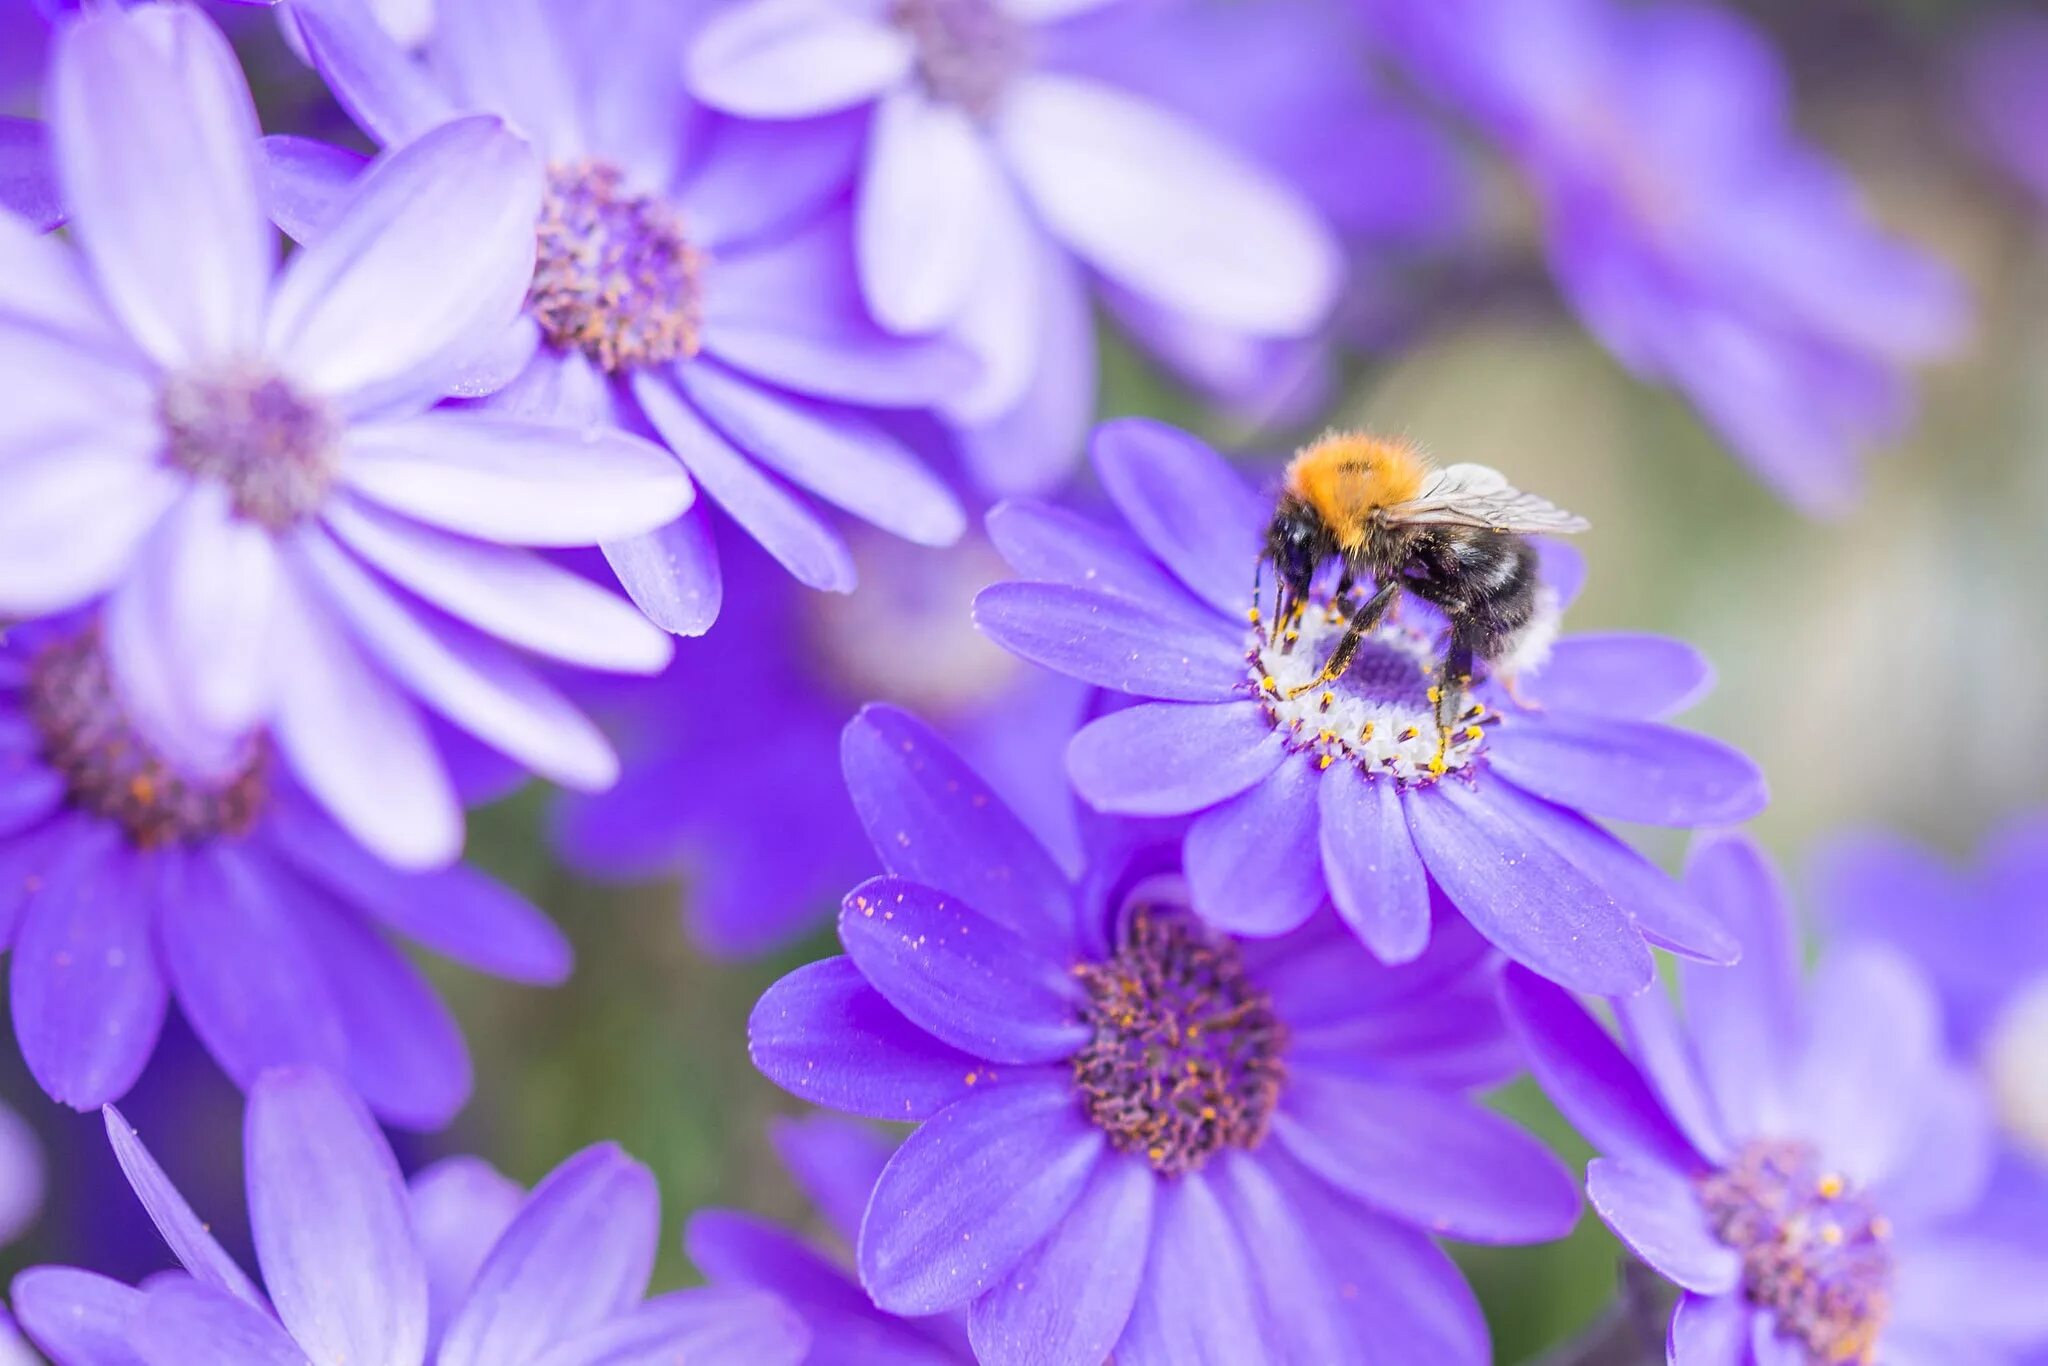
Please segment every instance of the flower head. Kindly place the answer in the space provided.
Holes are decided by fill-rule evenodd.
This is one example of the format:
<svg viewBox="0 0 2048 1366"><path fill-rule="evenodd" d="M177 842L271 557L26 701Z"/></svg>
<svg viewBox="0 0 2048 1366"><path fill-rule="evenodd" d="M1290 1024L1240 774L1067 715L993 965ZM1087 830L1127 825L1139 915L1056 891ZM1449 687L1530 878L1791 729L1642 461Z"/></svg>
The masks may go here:
<svg viewBox="0 0 2048 1366"><path fill-rule="evenodd" d="M1716 960L1733 957L1734 944L1680 889L1591 818L1692 827L1744 820L1764 805L1762 776L1729 747L1661 723L1707 687L1708 667L1683 644L1642 635L1556 636L1556 617L1577 587L1577 562L1547 549L1538 617L1507 656L1473 682L1450 729L1439 735L1436 671L1445 628L1440 614L1411 598L1363 640L1351 668L1333 685L1286 695L1316 677L1341 631L1328 575L1291 641L1247 615L1262 531L1274 509L1214 453L1191 438L1155 423L1123 420L1100 429L1093 454L1102 483L1135 537L1039 504L1011 504L991 514L991 536L1026 581L993 586L977 598L976 620L999 643L1050 668L1139 700L1086 725L1068 747L1068 768L1080 796L1100 810L1133 816L1191 816L1183 849L1195 909L1216 927L1246 935L1284 934L1329 903L1383 962L1409 962L1428 946L1435 905L1457 911L1511 957L1567 984L1613 993L1640 989L1653 973L1648 942Z"/></svg>
<svg viewBox="0 0 2048 1366"><path fill-rule="evenodd" d="M604 740L511 646L598 668L651 672L665 662L669 646L621 603L514 547L582 544L659 525L689 501L689 486L658 447L623 433L571 433L518 418L431 406L500 339L524 289L541 178L529 148L494 118L456 120L377 161L337 206L330 232L275 273L275 235L259 205L260 154L248 89L221 34L191 5L84 12L59 26L50 87L54 141L78 249L0 216L0 336L20 389L0 423L0 612L27 618L105 597L104 656L134 727L183 772L221 780L240 769L258 732L289 758L305 788L386 859L416 867L449 861L461 845L461 812L420 704L547 776L581 787L608 783L616 762Z"/></svg>
<svg viewBox="0 0 2048 1366"><path fill-rule="evenodd" d="M839 920L846 956L803 967L766 992L750 1022L750 1048L761 1071L798 1096L836 1109L921 1125L879 1172L859 1234L858 1271L876 1306L897 1315L965 1310L974 1350L985 1362L1184 1358L1198 1343L1217 1359L1482 1361L1487 1345L1471 1294L1429 1235L1508 1243L1560 1237L1578 1214L1560 1170L1538 1143L1464 1094L1516 1069L1488 999L1496 972L1483 940L1448 920L1423 958L1400 969L1378 965L1327 916L1274 940L1240 940L1192 915L1178 859L1146 829L1105 825L1078 885L935 734L907 714L875 706L847 728L843 749L848 786L886 873L852 890Z"/></svg>
<svg viewBox="0 0 2048 1366"><path fill-rule="evenodd" d="M659 1196L650 1172L608 1143L571 1156L527 1195L479 1163L463 1161L430 1168L407 1186L388 1145L356 1098L324 1072L292 1068L265 1074L251 1090L245 1126L246 1179L261 1287L221 1247L117 1111L106 1110L107 1132L128 1179L183 1268L132 1289L87 1271L39 1266L16 1277L12 1297L26 1331L59 1366L135 1361L145 1366L275 1366L283 1362L365 1366L535 1366L539 1363L685 1359L720 1364L799 1362L808 1342L801 1324L773 1297L750 1292L688 1291L646 1299L659 1235Z"/></svg>
<svg viewBox="0 0 2048 1366"><path fill-rule="evenodd" d="M1587 1168L1587 1197L1624 1244L1684 1291L1670 1325L1671 1360L1679 1366L1732 1366L1756 1360L1825 1365L2010 1358L2024 1347L2048 1343L2048 1316L2037 1293L2048 1259L2016 1253L1974 1233L1968 1219L1989 1174L1989 1119L1981 1091L1945 1058L1936 998L1907 959L1870 946L1831 952L1802 997L1790 914L1774 871L1746 838L1720 835L1696 845L1687 880L1743 941L1743 961L1733 969L1683 965L1684 1018L1660 987L1615 1003L1627 1050L1562 989L1513 967L1502 985L1508 1014L1529 1049L1538 1081L1601 1154Z"/></svg>
<svg viewBox="0 0 2048 1366"><path fill-rule="evenodd" d="M469 110L496 114L531 140L547 166L537 214L528 219L521 316L501 335L488 406L610 433L646 433L670 450L677 479L687 477L803 584L843 593L856 582L852 555L810 495L913 542L944 546L964 530L964 514L953 494L870 409L920 408L972 381L974 362L948 341L892 338L870 320L857 295L849 218L838 199L856 158L859 129L847 118L765 129L711 116L681 89L677 70L693 7L654 0L593 4L445 0L419 53L404 50L355 0L291 0L291 20L316 66L365 133L394 146ZM723 591L717 555L702 512L671 521L653 532L605 538L604 551L625 588L654 623L683 635L703 634L717 615ZM326 205L355 172L350 153L289 137L269 143L281 214L301 240L325 237Z"/></svg>
<svg viewBox="0 0 2048 1366"><path fill-rule="evenodd" d="M277 745L253 739L219 772L193 773L167 758L137 726L111 668L105 628L88 613L13 628L0 643L0 924L7 926L15 1033L32 1075L55 1100L89 1109L123 1096L149 1061L172 996L221 1068L244 1087L272 1064L319 1063L346 1077L384 1119L420 1128L445 1125L468 1096L471 1078L464 1040L449 1010L392 937L401 934L482 971L527 982L558 982L569 971L569 947L545 916L505 888L461 865L424 874L394 870L350 837L305 793Z"/></svg>

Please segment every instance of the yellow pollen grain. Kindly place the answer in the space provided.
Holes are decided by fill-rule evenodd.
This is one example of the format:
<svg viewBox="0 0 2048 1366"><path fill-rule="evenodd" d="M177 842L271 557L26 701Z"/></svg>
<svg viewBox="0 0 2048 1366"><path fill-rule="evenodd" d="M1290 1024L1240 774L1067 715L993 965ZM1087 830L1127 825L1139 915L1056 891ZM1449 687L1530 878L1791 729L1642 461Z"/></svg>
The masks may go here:
<svg viewBox="0 0 2048 1366"><path fill-rule="evenodd" d="M1261 688L1266 691L1273 692L1277 692L1277 685L1275 680L1272 675L1268 674L1261 677Z"/></svg>
<svg viewBox="0 0 2048 1366"><path fill-rule="evenodd" d="M1817 1183L1817 1192L1823 1199L1832 1200L1840 1197L1846 1187L1842 1177L1836 1174L1830 1173L1822 1176Z"/></svg>
<svg viewBox="0 0 2048 1366"><path fill-rule="evenodd" d="M1438 686L1432 685L1427 691L1427 698L1432 704L1440 702L1442 697L1442 689Z"/></svg>
<svg viewBox="0 0 2048 1366"><path fill-rule="evenodd" d="M1881 1241L1889 1239L1892 1232L1892 1226L1890 1220L1881 1216L1872 1218L1868 1226L1868 1230L1873 1237Z"/></svg>
<svg viewBox="0 0 2048 1366"><path fill-rule="evenodd" d="M1400 739L1404 741L1415 739L1419 734L1418 728L1411 726L1406 728L1401 732Z"/></svg>
<svg viewBox="0 0 2048 1366"><path fill-rule="evenodd" d="M1829 1246L1838 1246L1843 1240L1843 1230L1835 1224L1828 1224L1823 1226L1820 1232L1820 1238L1823 1243Z"/></svg>
<svg viewBox="0 0 2048 1366"><path fill-rule="evenodd" d="M1440 754L1432 757L1429 763L1428 768L1431 773L1439 776L1445 772L1447 767L1444 757Z"/></svg>
<svg viewBox="0 0 2048 1366"><path fill-rule="evenodd" d="M1327 769L1333 764L1333 756L1327 754L1319 756L1318 763L1319 769Z"/></svg>
<svg viewBox="0 0 2048 1366"><path fill-rule="evenodd" d="M1468 739L1477 741L1482 738L1484 733L1481 727L1474 725L1467 726L1464 733Z"/></svg>

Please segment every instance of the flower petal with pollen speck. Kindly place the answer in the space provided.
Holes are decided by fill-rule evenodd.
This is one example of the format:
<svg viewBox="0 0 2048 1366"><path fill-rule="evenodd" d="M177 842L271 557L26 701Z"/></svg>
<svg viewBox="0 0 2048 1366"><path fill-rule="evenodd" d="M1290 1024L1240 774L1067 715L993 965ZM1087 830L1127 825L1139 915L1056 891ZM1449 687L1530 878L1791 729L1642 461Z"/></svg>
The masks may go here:
<svg viewBox="0 0 2048 1366"><path fill-rule="evenodd" d="M168 1247L192 1276L260 1309L267 1303L240 1267L214 1237L209 1227L201 1221L124 1117L111 1104L101 1111L109 1141L123 1174Z"/></svg>
<svg viewBox="0 0 2048 1366"><path fill-rule="evenodd" d="M1248 701L1222 704L1146 703L1116 711L1084 726L1067 746L1067 767L1076 791L1096 809L1130 815L1175 815L1199 811L1247 790L1279 766L1287 751L1260 703Z"/></svg>
<svg viewBox="0 0 2048 1366"><path fill-rule="evenodd" d="M1261 528L1271 509L1213 449L1187 433L1151 419L1123 418L1101 425L1091 441L1091 458L1107 493L1140 539L1185 584L1224 616L1237 621L1250 603Z"/></svg>
<svg viewBox="0 0 2048 1366"><path fill-rule="evenodd" d="M861 285L877 320L894 332L917 333L941 328L959 314L988 253L990 198L998 192L980 128L963 108L931 98L922 88L912 85L890 92L876 106L857 201L856 240Z"/></svg>
<svg viewBox="0 0 2048 1366"><path fill-rule="evenodd" d="M1515 784L1544 798L1605 818L1669 826L1711 826L1739 824L1758 814L1768 802L1764 779L1754 763L1733 748L1709 738L1658 724L1545 713L1525 723L1501 728L1488 745L1489 762Z"/></svg>
<svg viewBox="0 0 2048 1366"><path fill-rule="evenodd" d="M1784 1123L1788 1058L1802 1032L1800 972L1787 890L1759 848L1747 837L1716 834L1695 840L1684 877L1691 893L1742 943L1742 959L1732 967L1681 966L1686 1022L1701 1073L1726 1132L1732 1136L1756 1134Z"/></svg>
<svg viewBox="0 0 2048 1366"><path fill-rule="evenodd" d="M1739 1295L1705 1296L1689 1293L1682 1296L1671 1320L1668 1337L1668 1350L1672 1366L1725 1366L1746 1359L1751 1332L1752 1311L1746 1301Z"/></svg>
<svg viewBox="0 0 2048 1366"><path fill-rule="evenodd" d="M1705 1211L1693 1182L1663 1167L1611 1157L1594 1158L1587 1168L1587 1196L1606 1224L1639 1256L1658 1272L1688 1290L1711 1295L1732 1291L1740 1281L1743 1261L1737 1251L1719 1241L1707 1224Z"/></svg>
<svg viewBox="0 0 2048 1366"><path fill-rule="evenodd" d="M1283 933L1303 923L1326 899L1317 838L1318 806L1316 788L1323 775L1307 760L1290 759L1254 787L1196 817L1185 839L1186 872L1196 911L1210 923L1238 934L1265 936Z"/></svg>
<svg viewBox="0 0 2048 1366"><path fill-rule="evenodd" d="M1369 780L1340 771L1326 774L1318 785L1320 854L1331 897L1344 919L1379 960L1393 965L1414 960L1428 947L1431 928L1428 878L1409 832L1395 781L1387 778Z"/></svg>
<svg viewBox="0 0 2048 1366"><path fill-rule="evenodd" d="M283 1328L267 1314L206 1286L173 1280L149 1288L130 1329L130 1344L144 1366L181 1366L200 1360L230 1363L234 1366L310 1366L309 1360Z"/></svg>
<svg viewBox="0 0 2048 1366"><path fill-rule="evenodd" d="M664 527L635 536L605 538L599 546L630 600L654 626L681 637L702 636L715 623L723 602L723 579L709 525L700 510L693 510Z"/></svg>
<svg viewBox="0 0 2048 1366"><path fill-rule="evenodd" d="M1266 1360L1247 1249L1206 1172L1191 1172L1161 1184L1155 1203L1151 1246L1145 1256L1145 1273L1128 1327L1112 1357L1121 1366L1179 1366L1183 1363L1236 1363Z"/></svg>
<svg viewBox="0 0 2048 1366"><path fill-rule="evenodd" d="M1240 697L1248 686L1243 644L1222 622L1056 584L1005 582L986 587L975 599L974 618L981 631L1014 654L1069 676L1135 696L1180 701L1225 701Z"/></svg>
<svg viewBox="0 0 2048 1366"><path fill-rule="evenodd" d="M40 1266L21 1272L11 1284L12 1310L39 1345L61 1361L126 1366L130 1333L145 1296L142 1292L99 1275L66 1267Z"/></svg>
<svg viewBox="0 0 2048 1366"><path fill-rule="evenodd" d="M1000 554L1021 579L1058 583L1147 603L1166 613L1189 608L1188 590L1166 573L1141 544L1121 528L1112 528L1053 504L1027 498L1007 501L990 510L986 520L988 535Z"/></svg>

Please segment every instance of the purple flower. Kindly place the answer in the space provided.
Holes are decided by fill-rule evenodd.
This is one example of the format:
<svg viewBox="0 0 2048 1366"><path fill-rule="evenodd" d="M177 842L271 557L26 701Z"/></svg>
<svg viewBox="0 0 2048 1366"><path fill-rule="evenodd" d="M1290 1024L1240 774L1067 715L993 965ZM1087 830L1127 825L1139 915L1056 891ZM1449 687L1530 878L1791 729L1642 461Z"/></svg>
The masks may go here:
<svg viewBox="0 0 2048 1366"><path fill-rule="evenodd" d="M1103 43L1133 41L1102 0L744 0L709 22L688 53L691 87L711 106L754 119L787 120L871 107L855 204L860 286L877 320L901 334L950 329L983 360L981 380L942 403L972 465L998 489L1041 487L1071 459L1092 404L1094 356L1082 269L1158 307L1242 339L1297 338L1315 331L1338 297L1342 256L1312 207L1277 177L1161 105L1088 72ZM1146 45L1144 61L1171 55Z"/></svg>
<svg viewBox="0 0 2048 1366"><path fill-rule="evenodd" d="M1503 676L1481 676L1461 726L1440 758L1430 675L1441 656L1442 618L1413 598L1368 638L1353 667L1332 688L1289 701L1280 694L1319 670L1343 627L1312 606L1290 651L1273 645L1245 614L1271 500L1255 493L1211 449L1159 423L1126 419L1098 429L1093 458L1105 490L1137 537L1043 505L1008 504L989 518L995 544L1028 581L995 585L977 598L976 620L995 640L1030 660L1142 701L1089 723L1068 746L1068 770L1081 797L1101 811L1134 816L1191 816L1183 851L1195 907L1215 927L1246 936L1285 934L1329 902L1382 962L1407 963L1427 949L1436 905L1460 913L1509 956L1566 985L1615 994L1641 989L1653 976L1650 943L1714 961L1733 961L1735 945L1673 882L1591 818L1685 827L1740 822L1764 806L1764 781L1749 760L1722 744L1660 723L1708 687L1708 666L1682 643L1631 633L1555 638L1554 629L1532 631ZM1549 549L1543 615L1552 626L1580 579L1577 561Z"/></svg>
<svg viewBox="0 0 2048 1366"><path fill-rule="evenodd" d="M647 432L666 445L702 490L804 584L846 592L856 579L846 543L796 487L899 536L924 544L947 545L964 530L964 512L948 488L890 431L854 406L917 409L973 380L972 360L948 342L893 339L865 314L855 284L848 213L837 203L852 167L860 128L846 117L781 128L746 127L697 107L680 87L680 50L699 10L667 0L554 3L549 0L447 0L419 62L400 49L355 0L292 0L293 16L312 59L361 128L384 144L400 143L466 110L497 114L527 134L548 164L536 235L528 235L525 310L499 344L507 386L489 405L607 432ZM681 634L702 634L717 615L722 589L706 518L697 512L649 534L606 538L603 549L626 589L654 623ZM349 154L296 139L270 143L279 214L296 237L325 238L326 201L353 172Z"/></svg>
<svg viewBox="0 0 2048 1366"><path fill-rule="evenodd" d="M462 815L419 703L543 774L577 787L608 784L617 764L604 738L509 645L592 667L651 672L665 663L669 644L621 602L513 546L583 544L660 525L689 501L689 486L657 446L620 432L575 434L506 415L430 407L500 338L524 291L540 177L528 147L489 117L453 122L378 161L341 208L328 233L273 276L275 236L258 203L259 151L249 93L222 35L192 6L153 5L88 12L60 26L51 75L52 128L78 250L0 215L0 333L13 395L0 419L0 613L34 617L107 595L104 644L131 719L186 773L232 774L254 731L266 729L308 790L384 858L413 867L445 863L460 850Z"/></svg>
<svg viewBox="0 0 2048 1366"><path fill-rule="evenodd" d="M1541 1144L1464 1094L1518 1067L1490 1004L1495 962L1478 936L1448 920L1423 958L1401 969L1377 965L1327 916L1275 940L1237 940L1191 915L1175 853L1144 828L1108 826L1077 887L1023 825L933 732L906 713L875 706L849 725L843 747L848 788L887 873L848 894L839 925L847 955L802 967L766 992L749 1022L751 1055L764 1074L803 1099L858 1115L920 1124L880 1172L861 1225L856 1262L874 1304L897 1316L966 1309L970 1339L983 1362L1119 1362L1384 1359L1451 1363L1484 1361L1487 1337L1469 1290L1429 1234L1508 1244L1561 1237L1578 1215L1568 1181Z"/></svg>
<svg viewBox="0 0 2048 1366"><path fill-rule="evenodd" d="M1845 173L1795 136L1784 72L1765 43L1742 19L1696 3L1636 5L1606 0L1373 0L1414 80L1476 121L1515 163L1540 203L1553 273L1587 326L1637 375L1679 388L1755 472L1786 498L1810 512L1841 511L1858 490L1862 452L1900 432L1912 407L1906 367L1952 351L1966 324L1960 284L1937 261L1877 228Z"/></svg>
<svg viewBox="0 0 2048 1366"><path fill-rule="evenodd" d="M2037 813L2013 820L1987 840L1973 866L1961 870L1905 839L1873 832L1837 837L1816 859L1815 890L1825 925L1844 943L1883 943L1911 958L1939 995L1951 1054L1979 1073L1992 1098L2002 1137L1991 1188L1976 1218L1980 1229L2048 1254L2048 815Z"/></svg>
<svg viewBox="0 0 2048 1366"><path fill-rule="evenodd" d="M1687 879L1743 940L1743 962L1731 969L1682 968L1687 1008L1682 1023L1661 988L1616 1003L1627 1052L1565 991L1512 967L1503 983L1504 1002L1546 1091L1601 1154L1587 1169L1587 1197L1624 1244L1684 1291L1670 1326L1674 1366L1883 1361L1888 1366L2005 1361L2026 1344L2048 1342L2047 1260L2023 1258L1958 1227L1982 1191L1991 1147L1983 1094L1944 1058L1938 1002L1908 959L1870 945L1829 954L1802 999L1793 929L1782 888L1761 853L1743 837L1721 835L1696 846Z"/></svg>
<svg viewBox="0 0 2048 1366"><path fill-rule="evenodd" d="M600 880L686 874L685 917L693 939L707 952L726 957L765 953L819 927L846 888L873 866L868 843L843 787L820 776L837 772L841 731L864 700L881 697L927 710L1069 864L1079 857L1073 802L1058 753L1081 718L1086 689L1021 663L974 632L969 609L974 592L1001 574L1001 561L978 534L944 551L918 548L871 531L850 538L864 587L849 597L807 593L751 546L722 545L732 612L718 633L679 645L675 665L658 681L604 689L591 703L619 737L626 766L620 782L604 794L573 794L558 811L556 845L575 869Z"/></svg>
<svg viewBox="0 0 2048 1366"><path fill-rule="evenodd" d="M116 1110L106 1110L107 1132L131 1184L184 1269L131 1288L83 1270L38 1266L16 1277L12 1296L23 1326L58 1366L422 1366L626 1366L686 1359L714 1366L797 1363L807 1340L800 1322L773 1298L759 1293L698 1290L645 1298L659 1240L660 1198L651 1173L611 1144L600 1144L569 1158L527 1196L478 1162L432 1167L407 1187L389 1147L356 1098L316 1068L267 1072L249 1094L244 1153L252 1230L264 1285L259 1288L215 1240Z"/></svg>
<svg viewBox="0 0 2048 1366"><path fill-rule="evenodd" d="M84 1110L123 1096L149 1061L172 994L216 1061L242 1087L272 1064L317 1063L345 1077L384 1119L422 1129L445 1125L469 1095L471 1070L459 1027L428 981L392 940L401 934L480 971L525 982L556 983L569 972L570 948L543 914L503 887L461 865L421 875L392 869L346 834L300 788L275 746L253 741L230 773L194 778L168 762L135 727L114 679L102 628L91 616L14 628L0 644L0 939L11 951L10 1002L17 1040L34 1078L53 1098Z"/></svg>

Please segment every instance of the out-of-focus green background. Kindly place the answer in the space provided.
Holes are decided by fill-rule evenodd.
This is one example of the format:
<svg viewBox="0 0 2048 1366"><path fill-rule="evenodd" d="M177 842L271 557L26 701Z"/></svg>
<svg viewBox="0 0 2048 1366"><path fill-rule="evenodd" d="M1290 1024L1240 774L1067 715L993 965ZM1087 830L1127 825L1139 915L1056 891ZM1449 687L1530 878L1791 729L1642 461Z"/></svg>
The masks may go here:
<svg viewBox="0 0 2048 1366"><path fill-rule="evenodd" d="M1930 244L1968 277L1978 305L1976 335L1965 355L1926 376L1924 417L1912 438L1875 459L1869 494L1856 514L1835 524L1809 523L1772 499L1676 399L1631 382L1542 288L1516 290L1496 304L1464 295L1399 353L1357 362L1337 419L1420 436L1438 453L1489 463L1591 519L1589 584L1570 625L1662 631L1696 642L1718 665L1719 685L1690 721L1741 746L1765 766L1775 801L1757 830L1798 871L1809 842L1848 823L1886 822L1961 852L2002 815L2048 797L2048 383L2048 218L1969 150L1948 89L1951 45L1997 7L1926 0L1805 0L1747 6L1782 45L1799 86L1802 126L1847 161L1893 226ZM476 1053L477 1096L452 1132L410 1145L407 1158L476 1150L528 1181L583 1144L614 1137L658 1172L667 1204L665 1282L689 1278L677 1235L686 1213L707 1204L738 1205L801 1223L808 1215L763 1138L764 1120L797 1107L751 1071L743 1045L746 1014L762 988L793 965L831 950L827 936L764 963L718 966L693 953L680 933L677 886L605 891L580 884L548 863L538 832L547 794L529 790L475 818L473 856L545 905L575 940L577 976L554 992L512 987L435 967ZM1493 1320L1500 1361L1525 1360L1595 1318L1615 1288L1616 1249L1590 1222L1561 1246L1464 1252ZM129 1240L133 1271L163 1263L139 1215L85 1205L113 1199L97 1117L58 1115L27 1083L8 1048L0 1088L49 1138L52 1201L40 1230L0 1254L6 1270L52 1258L103 1258L106 1238ZM217 1229L243 1247L237 1098L188 1044L177 1074L148 1081L146 1136ZM1233 437L1123 346L1109 348L1104 414L1152 413ZM1505 181L1495 184L1486 250L1509 263L1535 261L1526 208ZM1587 1153L1526 1084L1501 1098L1577 1161ZM289 61L256 29L252 66L284 74L263 92L275 104L296 100ZM830 769L788 774L790 784L838 782ZM1658 857L1676 859L1677 841L1645 834ZM1259 433L1268 449L1296 434Z"/></svg>

